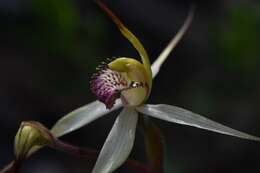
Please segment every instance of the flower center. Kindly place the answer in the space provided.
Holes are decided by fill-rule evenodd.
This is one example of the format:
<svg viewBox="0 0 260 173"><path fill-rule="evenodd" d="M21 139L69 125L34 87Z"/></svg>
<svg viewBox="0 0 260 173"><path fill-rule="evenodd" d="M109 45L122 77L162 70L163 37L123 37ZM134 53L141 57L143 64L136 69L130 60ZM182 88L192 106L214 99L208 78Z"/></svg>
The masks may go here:
<svg viewBox="0 0 260 173"><path fill-rule="evenodd" d="M96 69L99 71L93 75L93 79L90 83L90 87L92 91L97 97L100 101L104 103L108 109L112 108L117 98L121 98L124 105L127 106L136 106L141 105L147 95L148 91L148 86L144 80L143 69L133 68L131 64L129 65L123 64L127 66L123 68L124 70L120 69L120 70L114 68L113 62L108 64L104 63ZM132 69L133 70L129 70L129 68Z"/></svg>

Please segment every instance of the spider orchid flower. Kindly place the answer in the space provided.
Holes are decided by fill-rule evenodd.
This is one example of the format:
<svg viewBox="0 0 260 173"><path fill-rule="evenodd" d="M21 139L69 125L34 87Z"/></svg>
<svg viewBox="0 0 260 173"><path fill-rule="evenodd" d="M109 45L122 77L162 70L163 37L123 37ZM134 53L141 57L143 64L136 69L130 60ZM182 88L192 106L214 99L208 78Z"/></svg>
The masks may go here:
<svg viewBox="0 0 260 173"><path fill-rule="evenodd" d="M122 57L115 59L111 62L105 63L97 68L98 72L93 77L93 79L90 83L92 92L96 95L99 101L95 101L80 108L66 115L55 124L51 131L54 136L59 137L75 130L101 117L118 108L123 107L123 109L117 118L105 142L92 172L95 173L107 173L112 172L120 166L127 158L132 149L135 137L136 126L138 119L138 113L140 113L156 118L170 122L191 126L211 131L246 139L251 140L260 141L260 138L239 131L228 127L213 121L205 117L187 110L175 106L163 104L155 105L145 103L151 92L152 84L152 80L158 73L163 63L185 33L192 20L193 14L193 9L190 13L180 30L161 54L154 63L150 66L149 58L144 48L140 42L122 23L107 7L98 0L96 0L100 7L110 16L124 36L128 39L138 52L141 58L141 63L135 59L126 57Z"/></svg>

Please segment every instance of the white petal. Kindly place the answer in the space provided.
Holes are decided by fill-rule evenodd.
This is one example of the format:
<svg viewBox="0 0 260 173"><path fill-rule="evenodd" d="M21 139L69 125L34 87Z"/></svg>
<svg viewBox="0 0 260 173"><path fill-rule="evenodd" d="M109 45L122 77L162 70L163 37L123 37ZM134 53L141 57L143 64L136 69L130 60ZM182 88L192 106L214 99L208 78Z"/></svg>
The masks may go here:
<svg viewBox="0 0 260 173"><path fill-rule="evenodd" d="M141 107L138 108L138 111L147 115L167 121L176 123L195 127L212 131L219 133L233 136L250 140L253 140L260 141L260 138L255 136L250 135L231 128L206 118L202 116L187 110L175 106L167 105L159 104L161 105L145 105Z"/></svg>
<svg viewBox="0 0 260 173"><path fill-rule="evenodd" d="M127 158L131 151L133 146L135 135L136 126L138 118L138 114L137 113L134 109L124 108L123 110L117 118L106 140L100 153L92 173L108 173L112 172L116 169L123 164L123 163Z"/></svg>
<svg viewBox="0 0 260 173"><path fill-rule="evenodd" d="M122 105L121 101L117 99L117 101L112 109L108 110L103 103L99 102L100 101L95 101L77 109L68 114L63 117L55 124L51 130L52 134L56 137L59 137L66 134L71 132L85 125L110 112L121 107Z"/></svg>
<svg viewBox="0 0 260 173"><path fill-rule="evenodd" d="M159 71L161 66L167 58L171 51L174 49L181 39L186 32L191 23L191 22L193 18L194 12L194 8L192 7L187 18L186 19L184 23L178 32L173 38L164 50L163 50L159 56L152 65L152 72L153 78L157 75Z"/></svg>

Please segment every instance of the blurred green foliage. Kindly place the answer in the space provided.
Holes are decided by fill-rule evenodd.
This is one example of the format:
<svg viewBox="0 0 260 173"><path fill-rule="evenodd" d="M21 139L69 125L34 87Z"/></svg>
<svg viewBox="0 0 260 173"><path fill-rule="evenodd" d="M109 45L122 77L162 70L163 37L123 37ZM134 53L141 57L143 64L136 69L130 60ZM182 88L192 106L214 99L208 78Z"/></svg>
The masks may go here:
<svg viewBox="0 0 260 173"><path fill-rule="evenodd" d="M255 7L244 5L240 5L237 7L235 7L228 11L227 17L223 23L218 36L219 47L220 55L219 57L222 61L227 67L237 71L248 72L255 72L260 62L260 58L259 44L258 44L260 36L259 29L260 31L260 15L258 11L260 7Z"/></svg>
<svg viewBox="0 0 260 173"><path fill-rule="evenodd" d="M40 43L44 45L49 47L49 49L53 49L53 51L57 50L62 51L73 48L74 38L75 34L79 28L79 21L80 23L79 15L76 10L74 4L69 0L32 0L31 6L32 12L39 22L39 26L41 37L39 38L35 37L37 44L40 39Z"/></svg>
<svg viewBox="0 0 260 173"><path fill-rule="evenodd" d="M108 45L109 37L108 23L103 15L99 13L93 14L96 11L90 8L94 6L93 1L91 6L86 6L85 15L80 14L80 10L75 1L69 0L32 0L26 8L27 8L29 23L18 26L18 36L26 49L31 48L35 58L33 62L40 74L45 74L45 76L36 77L38 82L46 92L49 92L54 94L69 93L74 94L79 92L86 91L88 87L89 75L95 72L95 68L105 57L98 57L106 51L105 47Z"/></svg>

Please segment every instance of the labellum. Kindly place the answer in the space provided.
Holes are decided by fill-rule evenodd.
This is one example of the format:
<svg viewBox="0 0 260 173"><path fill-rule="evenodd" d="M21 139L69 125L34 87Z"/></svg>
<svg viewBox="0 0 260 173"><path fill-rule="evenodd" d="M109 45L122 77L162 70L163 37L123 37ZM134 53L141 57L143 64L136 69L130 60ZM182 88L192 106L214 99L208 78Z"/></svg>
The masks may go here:
<svg viewBox="0 0 260 173"><path fill-rule="evenodd" d="M97 68L98 72L93 75L93 79L90 83L92 92L96 95L99 100L105 104L108 109L112 108L114 104L116 99L120 98L125 106L129 107L138 106L142 104L149 95L149 91L148 78L145 70L143 64L136 60L132 58L121 57L110 62L106 63L105 62Z"/></svg>

